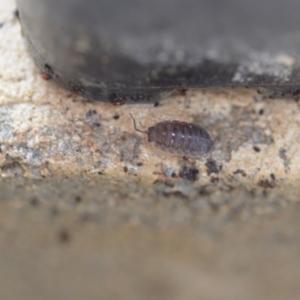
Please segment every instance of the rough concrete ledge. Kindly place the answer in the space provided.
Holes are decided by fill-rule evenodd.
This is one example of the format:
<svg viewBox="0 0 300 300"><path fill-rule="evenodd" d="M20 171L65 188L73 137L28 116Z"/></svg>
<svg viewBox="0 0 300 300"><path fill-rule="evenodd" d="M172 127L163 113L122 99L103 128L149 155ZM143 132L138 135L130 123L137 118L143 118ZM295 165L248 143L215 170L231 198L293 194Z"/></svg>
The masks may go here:
<svg viewBox="0 0 300 300"><path fill-rule="evenodd" d="M38 177L80 174L84 172L92 174L100 173L122 177L133 176L155 180L159 175L166 178L179 177L183 169L194 168L197 174L196 179L203 183L213 180L221 180L240 183L255 183L259 185L275 185L298 180L300 175L298 158L296 154L299 150L299 105L295 100L263 99L255 90L231 89L189 91L183 95L174 95L166 98L155 104L112 106L111 104L82 101L79 97L64 90L49 81L44 81L29 57L20 33L20 26L13 13L15 8L12 1L5 0L0 16L2 24L1 29L0 92L0 120L1 124L0 137L1 148L0 161L3 178L11 175L15 172L8 166L19 167L17 171L29 177ZM158 122L169 119L198 123L207 128L216 143L210 156L200 159L184 159L156 150L149 145L145 136L134 131L129 113L134 115L141 127L145 129Z"/></svg>

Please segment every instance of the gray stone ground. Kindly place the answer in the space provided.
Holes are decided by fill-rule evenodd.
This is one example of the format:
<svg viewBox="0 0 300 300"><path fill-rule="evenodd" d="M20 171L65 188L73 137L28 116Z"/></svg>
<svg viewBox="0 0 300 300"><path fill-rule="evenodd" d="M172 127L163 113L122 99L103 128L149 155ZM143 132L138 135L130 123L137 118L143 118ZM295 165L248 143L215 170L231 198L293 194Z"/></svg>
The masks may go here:
<svg viewBox="0 0 300 300"><path fill-rule="evenodd" d="M299 197L300 161L299 104L292 100L264 99L254 90L214 90L188 91L186 95L172 95L164 99L156 107L152 104L113 106L107 103L96 103L84 101L48 81L44 81L30 59L20 33L20 26L14 15L15 4L13 0L1 0L0 11L0 156L0 299L75 299L153 299L157 300L198 299L246 300L259 299L300 299L300 214ZM208 129L216 142L210 155L201 159L185 159L160 152L148 144L145 136L134 131L129 112L137 119L139 127L146 128L161 120L174 119L202 124Z"/></svg>

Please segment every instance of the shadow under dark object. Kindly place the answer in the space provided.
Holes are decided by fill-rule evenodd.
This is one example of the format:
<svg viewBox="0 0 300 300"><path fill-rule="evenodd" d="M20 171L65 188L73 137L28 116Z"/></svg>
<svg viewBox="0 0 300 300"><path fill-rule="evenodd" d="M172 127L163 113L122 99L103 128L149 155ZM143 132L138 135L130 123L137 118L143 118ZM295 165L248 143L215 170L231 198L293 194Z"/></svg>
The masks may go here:
<svg viewBox="0 0 300 300"><path fill-rule="evenodd" d="M43 79L53 79L72 91L89 99L100 100L108 100L116 104L122 104L128 101L142 101L155 99L164 93L177 89L212 87L257 87L268 97L298 97L300 93L300 72L299 65L300 43L300 2L292 0L253 0L249 1L231 0L218 1L214 0L154 0L150 1L142 0L17 0L21 23L32 54L42 73Z"/></svg>

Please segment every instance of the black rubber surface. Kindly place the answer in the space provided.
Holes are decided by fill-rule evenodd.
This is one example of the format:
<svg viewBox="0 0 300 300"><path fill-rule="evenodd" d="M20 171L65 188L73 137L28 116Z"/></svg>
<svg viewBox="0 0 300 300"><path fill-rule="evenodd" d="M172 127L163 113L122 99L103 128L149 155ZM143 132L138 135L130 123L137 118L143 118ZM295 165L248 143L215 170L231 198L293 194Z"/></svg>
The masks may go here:
<svg viewBox="0 0 300 300"><path fill-rule="evenodd" d="M221 1L213 0L125 0L17 0L23 29L34 57L46 79L52 78L75 92L89 99L108 100L116 104L122 104L129 100L138 101L155 99L164 93L172 90L199 87L242 86L257 87L268 96L297 97L300 93L299 67L300 41L300 1L292 0L225 0Z"/></svg>

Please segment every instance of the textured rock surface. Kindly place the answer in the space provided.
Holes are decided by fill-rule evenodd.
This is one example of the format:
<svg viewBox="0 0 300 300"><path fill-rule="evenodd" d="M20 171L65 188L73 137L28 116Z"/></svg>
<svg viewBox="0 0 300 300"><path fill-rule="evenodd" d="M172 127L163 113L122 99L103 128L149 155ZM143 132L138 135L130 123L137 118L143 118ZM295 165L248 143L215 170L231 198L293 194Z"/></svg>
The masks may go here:
<svg viewBox="0 0 300 300"><path fill-rule="evenodd" d="M173 299L298 299L300 274L299 194L300 164L299 104L294 100L264 99L253 89L187 91L186 95L174 94L155 104L113 106L109 104L83 101L78 97L41 78L26 51L18 22L14 15L15 5L12 0L1 0L0 12L0 175L0 299L10 299ZM210 155L201 159L186 159L160 152L149 145L144 135L134 131L129 113L133 114L140 128L145 129L159 121L170 119L199 123L207 128L215 140L214 148Z"/></svg>

